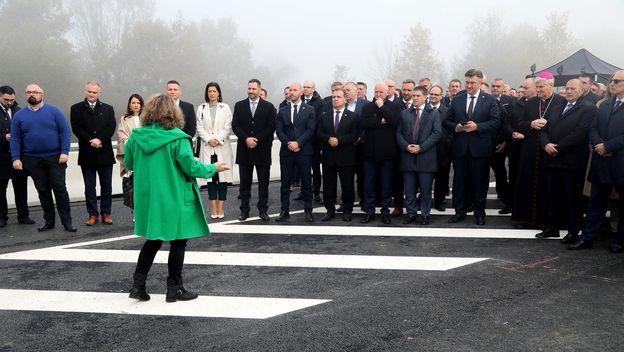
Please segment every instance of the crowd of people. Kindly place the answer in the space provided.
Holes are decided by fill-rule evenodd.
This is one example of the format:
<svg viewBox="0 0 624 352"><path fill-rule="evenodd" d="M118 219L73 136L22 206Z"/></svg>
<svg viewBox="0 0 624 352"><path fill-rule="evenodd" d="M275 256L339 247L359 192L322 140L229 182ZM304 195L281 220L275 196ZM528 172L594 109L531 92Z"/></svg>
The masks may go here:
<svg viewBox="0 0 624 352"><path fill-rule="evenodd" d="M613 252L623 252L623 230L618 218L624 204L624 121L624 71L615 72L605 87L586 73L568 81L558 95L554 90L554 77L549 71L527 79L515 90L498 77L489 83L481 71L473 69L467 71L463 80L453 79L445 89L427 78L403 80L400 90L392 80L375 83L372 100L368 100L365 82L333 82L330 96L321 98L313 81L289 84L284 90L284 101L275 109L258 79L248 81L247 98L237 102L232 110L224 101L218 82L206 84L204 102L197 108L181 99L181 83L169 80L165 93L145 100L138 94L131 94L125 112L118 121L112 106L100 101L101 87L97 82L86 83L84 100L71 106L69 122L59 108L44 102L44 91L38 84L29 84L25 91L27 107L20 110L12 87L0 86L0 162L0 228L8 224L6 190L12 180L19 224L34 224L28 213L26 180L29 175L33 179L44 213L44 223L37 231L46 231L55 228L54 199L64 230L75 233L65 180L72 131L78 141L78 160L84 181L87 216L86 225L112 224L112 166L118 161L125 192L130 194L127 204L135 210L135 233L147 238L138 263L131 297L146 300L145 277L163 240L172 241L168 300L196 298L182 287L181 270L186 239L209 234L197 182L208 185L211 218L224 218L224 203L233 178L230 164L237 163L239 172L240 222L249 218L254 167L258 182L257 207L261 221L269 221L268 203L271 151L275 136L279 139L280 212L275 221L288 221L293 183L302 189L295 199L303 201L305 223L317 221L311 212L315 201L323 204L327 211L320 221L331 222L340 213L343 221L352 221L356 197L364 214L360 223L373 222L378 214L383 224L391 224L393 216L403 215L402 224L431 224L431 209L455 208L449 223L462 222L471 211L478 226L486 225L486 201L492 169L496 183L496 193L503 205L500 214L511 214L511 226L539 230L538 238L560 237L560 230L568 230L561 240L571 250L591 248L609 208L614 237L608 248ZM170 222L173 203L180 207L179 216ZM237 137L235 161L231 147L231 134ZM117 154L113 154L113 139L117 133ZM96 184L99 178L100 198L98 203ZM452 189L452 205L445 202ZM341 190L340 200L337 194L338 179ZM158 206L165 198L167 207Z"/></svg>

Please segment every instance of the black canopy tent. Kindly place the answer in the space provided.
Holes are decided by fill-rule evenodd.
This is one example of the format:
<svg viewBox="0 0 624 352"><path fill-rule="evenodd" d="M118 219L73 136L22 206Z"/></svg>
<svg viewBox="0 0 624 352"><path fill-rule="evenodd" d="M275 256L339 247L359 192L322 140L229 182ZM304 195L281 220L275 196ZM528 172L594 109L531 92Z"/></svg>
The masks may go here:
<svg viewBox="0 0 624 352"><path fill-rule="evenodd" d="M571 79L576 78L582 73L586 73L594 75L594 80L606 84L610 76L620 68L606 62L597 57L585 49L581 49L562 61L542 70L536 72L531 76L536 76L541 73L547 71L552 73L555 78L555 86L563 86ZM532 70L535 70L533 65Z"/></svg>

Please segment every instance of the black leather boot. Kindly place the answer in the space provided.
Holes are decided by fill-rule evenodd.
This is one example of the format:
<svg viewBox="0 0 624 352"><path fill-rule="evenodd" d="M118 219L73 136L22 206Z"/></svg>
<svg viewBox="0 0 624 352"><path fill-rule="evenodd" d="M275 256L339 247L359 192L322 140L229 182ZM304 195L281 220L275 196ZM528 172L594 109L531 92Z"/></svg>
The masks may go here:
<svg viewBox="0 0 624 352"><path fill-rule="evenodd" d="M143 301L149 301L150 297L146 290L146 281L147 275L139 273L134 273L133 278L133 286L130 291L129 298L136 299Z"/></svg>
<svg viewBox="0 0 624 352"><path fill-rule="evenodd" d="M174 278L168 277L167 280L167 285L166 302L170 303L178 300L185 301L192 300L198 298L198 294L191 292L187 291L183 286L182 277L178 277Z"/></svg>

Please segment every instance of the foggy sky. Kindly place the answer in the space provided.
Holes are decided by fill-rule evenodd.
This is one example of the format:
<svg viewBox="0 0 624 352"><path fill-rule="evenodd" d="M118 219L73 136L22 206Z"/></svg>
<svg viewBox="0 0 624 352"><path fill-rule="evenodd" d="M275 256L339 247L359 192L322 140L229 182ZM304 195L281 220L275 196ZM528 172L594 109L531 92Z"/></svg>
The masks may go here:
<svg viewBox="0 0 624 352"><path fill-rule="evenodd" d="M188 20L231 18L237 23L239 36L253 43L252 54L257 63L268 66L283 63L293 66L297 70L293 77L281 77L283 84L310 79L316 80L318 90L325 94L327 84L332 78L336 63L350 67L350 76L366 81L372 86L371 68L375 63L372 57L375 47L383 49L389 43L399 47L408 28L419 21L431 30L435 49L447 64L463 53L462 46L466 38L465 33L467 26L478 26L477 18L493 12L509 23L528 23L541 28L549 12L569 11L569 30L576 38L580 45L604 60L617 66L624 67L624 52L615 46L616 40L622 38L624 33L621 16L624 12L624 0L602 0L588 1L570 0L509 2L480 0L462 1L360 1L313 0L293 2L284 0L256 2L238 0L216 1L187 0L167 1L159 0L156 13L159 18L172 19L179 15ZM520 81L520 77L502 77L515 85ZM562 60L573 52L561 56Z"/></svg>

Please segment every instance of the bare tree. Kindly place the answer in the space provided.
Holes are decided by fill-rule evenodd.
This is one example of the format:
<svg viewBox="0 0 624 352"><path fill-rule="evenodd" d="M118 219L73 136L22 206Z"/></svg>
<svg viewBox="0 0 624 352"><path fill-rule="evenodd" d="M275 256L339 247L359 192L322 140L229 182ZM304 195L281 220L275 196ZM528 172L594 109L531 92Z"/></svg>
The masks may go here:
<svg viewBox="0 0 624 352"><path fill-rule="evenodd" d="M380 45L374 45L371 52L372 62L369 63L369 75L376 81L382 81L390 78L394 78L392 75L394 70L393 69L394 59L393 61L394 51L393 41L389 40Z"/></svg>
<svg viewBox="0 0 624 352"><path fill-rule="evenodd" d="M420 24L418 23L411 27L409 31L405 36L403 43L395 58L392 77L398 80L403 80L408 78L416 80L426 76L435 79L439 79L442 75L442 66L437 53L433 48L431 37L431 31Z"/></svg>

